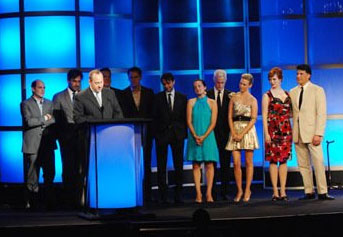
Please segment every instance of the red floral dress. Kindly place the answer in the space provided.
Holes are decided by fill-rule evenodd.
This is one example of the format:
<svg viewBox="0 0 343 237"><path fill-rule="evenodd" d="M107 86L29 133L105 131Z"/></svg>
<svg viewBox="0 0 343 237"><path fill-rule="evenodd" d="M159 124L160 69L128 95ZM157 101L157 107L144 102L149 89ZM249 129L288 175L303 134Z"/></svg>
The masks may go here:
<svg viewBox="0 0 343 237"><path fill-rule="evenodd" d="M284 102L280 99L274 97L270 91L268 91L267 94L269 98L268 116L267 117L268 131L271 138L271 143L269 144L265 143L265 160L275 163L279 162L282 163L291 158L292 140L292 130L290 121L292 104L289 94L285 91L287 97Z"/></svg>

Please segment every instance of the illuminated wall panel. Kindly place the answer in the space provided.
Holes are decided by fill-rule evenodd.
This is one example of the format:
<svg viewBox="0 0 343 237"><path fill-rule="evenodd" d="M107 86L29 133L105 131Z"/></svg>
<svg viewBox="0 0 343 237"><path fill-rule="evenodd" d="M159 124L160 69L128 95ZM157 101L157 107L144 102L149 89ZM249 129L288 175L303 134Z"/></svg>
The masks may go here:
<svg viewBox="0 0 343 237"><path fill-rule="evenodd" d="M75 10L75 1L73 0L50 0L46 1L38 0L24 0L24 10L27 11L71 11Z"/></svg>
<svg viewBox="0 0 343 237"><path fill-rule="evenodd" d="M134 1L133 17L136 22L158 22L158 17L159 9L158 11L159 5L159 1L143 0Z"/></svg>
<svg viewBox="0 0 343 237"><path fill-rule="evenodd" d="M132 10L132 1L121 1L105 0L101 0L101 2L95 2L94 11L95 12L98 14L131 14Z"/></svg>
<svg viewBox="0 0 343 237"><path fill-rule="evenodd" d="M128 68L133 66L133 49L132 26L132 21L128 19L113 18L105 19L100 19L95 19L95 41L96 45L101 45L101 47L96 48L95 53L96 63L96 67Z"/></svg>
<svg viewBox="0 0 343 237"><path fill-rule="evenodd" d="M24 181L23 172L23 156L21 151L22 147L22 132L18 131L0 131L0 151L1 149L0 156L0 183L21 183Z"/></svg>
<svg viewBox="0 0 343 237"><path fill-rule="evenodd" d="M261 9L261 16L273 16L292 15L296 15L303 14L304 4L303 6L304 1L302 0L294 0L290 1L276 0L271 1L269 0L260 0L261 4L260 3Z"/></svg>
<svg viewBox="0 0 343 237"><path fill-rule="evenodd" d="M303 32L304 28L304 24L303 20L297 20L299 19L291 20L278 19L276 20L266 20L261 22L261 31L262 63L263 67L268 66L277 66L291 64L299 64L304 63L304 34Z"/></svg>
<svg viewBox="0 0 343 237"><path fill-rule="evenodd" d="M20 69L20 39L19 22L19 18L7 18L3 19L0 19L0 69Z"/></svg>
<svg viewBox="0 0 343 237"><path fill-rule="evenodd" d="M203 28L204 62L205 68L215 69L220 68L245 68L244 45L244 31L243 27L229 27L225 28Z"/></svg>
<svg viewBox="0 0 343 237"><path fill-rule="evenodd" d="M197 28L164 28L163 31L163 43L164 55L168 55L163 58L165 65L166 70L173 70L198 69L199 65L198 58L198 32Z"/></svg>
<svg viewBox="0 0 343 237"><path fill-rule="evenodd" d="M91 68L95 66L95 54L94 33L94 18L92 17L80 17L80 35L83 37L80 37L81 57L81 67L87 67Z"/></svg>
<svg viewBox="0 0 343 237"><path fill-rule="evenodd" d="M67 16L51 16L45 17L29 17L25 18L25 44L26 64L27 68L39 68L76 67L76 42L75 17Z"/></svg>
<svg viewBox="0 0 343 237"><path fill-rule="evenodd" d="M162 15L162 21L165 22L171 23L190 22L196 22L197 20L197 2L193 0L176 1L170 0L166 0L168 1L161 1Z"/></svg>
<svg viewBox="0 0 343 237"><path fill-rule="evenodd" d="M343 64L343 35L341 31L343 28L343 18L309 18L309 27L308 25L309 33L309 60L311 63L316 65L321 64Z"/></svg>
<svg viewBox="0 0 343 237"><path fill-rule="evenodd" d="M136 36L135 41L136 47L140 49L136 53L136 59L137 65L141 65L139 66L144 70L158 70L160 69L159 46L159 32L158 28L136 28Z"/></svg>
<svg viewBox="0 0 343 237"><path fill-rule="evenodd" d="M19 10L19 0L1 0L0 3L0 13L7 13L18 12Z"/></svg>
<svg viewBox="0 0 343 237"><path fill-rule="evenodd" d="M202 21L205 22L238 22L243 21L243 1L229 0L213 0L209 1L205 0L201 0L202 8Z"/></svg>
<svg viewBox="0 0 343 237"><path fill-rule="evenodd" d="M79 0L79 5L80 11L84 11L93 12L94 8L93 4L93 0Z"/></svg>
<svg viewBox="0 0 343 237"><path fill-rule="evenodd" d="M312 81L317 84L323 87L325 91L327 100L327 112L329 115L334 114L343 114L343 106L340 105L343 101L343 95L342 91L343 87L343 82L342 77L343 73L343 69L323 69L321 70L313 70L312 73ZM343 130L341 130L342 135L343 137Z"/></svg>
<svg viewBox="0 0 343 237"><path fill-rule="evenodd" d="M1 113L0 120L0 126L22 126L22 121L20 111L21 93L20 86L21 88L21 80L20 75L0 75L0 115Z"/></svg>

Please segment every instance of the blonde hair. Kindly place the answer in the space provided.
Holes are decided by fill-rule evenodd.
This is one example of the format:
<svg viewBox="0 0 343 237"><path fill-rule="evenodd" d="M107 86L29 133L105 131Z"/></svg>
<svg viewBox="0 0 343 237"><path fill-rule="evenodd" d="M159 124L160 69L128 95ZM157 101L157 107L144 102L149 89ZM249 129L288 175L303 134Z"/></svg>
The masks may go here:
<svg viewBox="0 0 343 237"><path fill-rule="evenodd" d="M254 80L253 76L251 76L253 75L249 73L245 73L241 75L241 78L246 80L249 81L249 84L252 85Z"/></svg>

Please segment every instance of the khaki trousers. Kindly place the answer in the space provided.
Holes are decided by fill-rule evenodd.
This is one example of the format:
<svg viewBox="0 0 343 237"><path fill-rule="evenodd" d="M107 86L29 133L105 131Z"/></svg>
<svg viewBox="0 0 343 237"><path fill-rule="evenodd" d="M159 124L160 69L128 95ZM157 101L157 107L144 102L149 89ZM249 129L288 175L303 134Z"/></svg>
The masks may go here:
<svg viewBox="0 0 343 237"><path fill-rule="evenodd" d="M300 172L301 173L304 185L304 190L306 194L314 192L313 175L311 161L314 168L318 194L323 194L327 193L327 184L326 179L325 168L323 160L323 153L322 144L315 146L310 143L304 143L299 135L299 142L295 144L295 148L297 156L297 161Z"/></svg>

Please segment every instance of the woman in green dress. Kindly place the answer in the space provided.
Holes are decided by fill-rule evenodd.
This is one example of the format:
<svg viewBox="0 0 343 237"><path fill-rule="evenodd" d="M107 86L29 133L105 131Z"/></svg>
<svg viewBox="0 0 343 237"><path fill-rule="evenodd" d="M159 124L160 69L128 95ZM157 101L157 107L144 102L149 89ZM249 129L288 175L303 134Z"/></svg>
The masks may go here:
<svg viewBox="0 0 343 237"><path fill-rule="evenodd" d="M205 163L207 185L206 196L206 202L213 202L212 191L214 172L214 162L218 162L219 158L218 150L213 130L215 126L217 117L217 105L215 100L211 99L206 96L206 83L202 80L198 79L193 82L194 91L197 97L189 100L187 106L187 123L190 132L188 136L187 151L186 159L193 162L193 174L196 191L196 196L195 203L202 203L201 183L200 185L201 175L201 162Z"/></svg>

